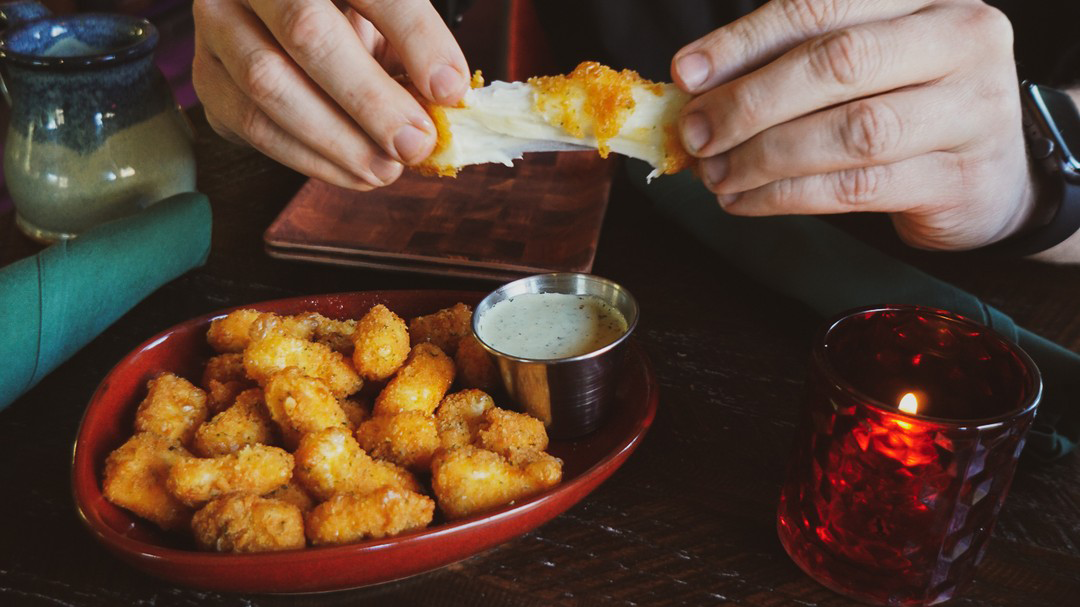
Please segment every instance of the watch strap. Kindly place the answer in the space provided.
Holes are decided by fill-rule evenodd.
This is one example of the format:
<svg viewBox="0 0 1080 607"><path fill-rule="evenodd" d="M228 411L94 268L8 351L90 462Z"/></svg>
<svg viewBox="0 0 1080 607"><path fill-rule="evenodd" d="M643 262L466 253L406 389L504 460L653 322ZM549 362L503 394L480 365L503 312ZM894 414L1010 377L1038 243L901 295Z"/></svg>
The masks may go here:
<svg viewBox="0 0 1080 607"><path fill-rule="evenodd" d="M1047 200L1060 201L1052 218L1044 225L1020 233L979 249L979 252L1001 256L1012 256L1019 257L1031 255L1047 250L1066 240L1080 229L1080 185L1069 183L1060 172L1046 177L1041 185L1039 197Z"/></svg>

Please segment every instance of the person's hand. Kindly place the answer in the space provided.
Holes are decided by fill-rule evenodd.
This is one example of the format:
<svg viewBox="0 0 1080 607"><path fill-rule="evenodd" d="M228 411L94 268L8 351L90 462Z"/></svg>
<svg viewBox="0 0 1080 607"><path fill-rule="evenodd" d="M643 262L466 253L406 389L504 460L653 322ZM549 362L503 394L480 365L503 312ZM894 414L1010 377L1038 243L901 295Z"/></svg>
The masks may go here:
<svg viewBox="0 0 1080 607"><path fill-rule="evenodd" d="M194 0L196 47L192 79L212 128L227 139L246 142L276 160L303 173L343 187L365 190L394 182L405 165L425 160L435 146L436 132L426 112L393 75L407 73L416 89L427 99L444 104L455 104L469 87L468 66L456 41L428 0L398 0L394 2L310 0Z"/></svg>
<svg viewBox="0 0 1080 607"><path fill-rule="evenodd" d="M899 234L909 244L920 248L960 250L978 247L1005 238L1030 220L1034 197L1021 127L1018 85L1012 50L1012 27L1004 14L975 0L773 0L753 13L682 48L672 59L672 75L682 88L697 96L687 104L679 123L684 145L699 161L700 176L726 210L738 215L815 214L861 211L889 212Z"/></svg>

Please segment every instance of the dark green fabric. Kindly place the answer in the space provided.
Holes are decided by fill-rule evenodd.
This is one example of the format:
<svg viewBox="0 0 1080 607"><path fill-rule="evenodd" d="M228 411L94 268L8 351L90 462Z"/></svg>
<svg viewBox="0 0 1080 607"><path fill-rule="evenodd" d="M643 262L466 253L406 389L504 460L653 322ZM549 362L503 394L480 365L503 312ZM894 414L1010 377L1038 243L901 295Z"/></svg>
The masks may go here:
<svg viewBox="0 0 1080 607"><path fill-rule="evenodd" d="M885 254L820 219L802 216L747 218L726 214L718 205L713 195L688 173L661 178L642 188L658 209L719 254L728 263L777 292L803 302L826 318L852 308L883 303L924 305L949 310L986 324L1017 344L1037 363L1044 381L1043 397L1025 451L1043 460L1054 460L1072 451L1080 438L1080 408L1075 404L1080 395L1080 356L1016 325L1010 317L971 294ZM637 163L629 164L632 182L644 184L649 168Z"/></svg>
<svg viewBox="0 0 1080 607"><path fill-rule="evenodd" d="M0 409L5 407L99 334L140 301L163 284L205 262L210 248L211 214L207 197L197 193L185 193L164 200L133 216L108 223L88 231L76 239L57 243L32 256L0 269L0 333L4 336L0 346Z"/></svg>

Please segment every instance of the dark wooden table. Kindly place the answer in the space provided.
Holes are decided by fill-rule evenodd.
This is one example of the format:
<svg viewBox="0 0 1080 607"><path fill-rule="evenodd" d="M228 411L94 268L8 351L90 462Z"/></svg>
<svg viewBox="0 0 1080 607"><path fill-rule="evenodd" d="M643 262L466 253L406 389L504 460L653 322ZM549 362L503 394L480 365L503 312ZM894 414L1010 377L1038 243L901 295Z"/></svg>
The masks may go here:
<svg viewBox="0 0 1080 607"><path fill-rule="evenodd" d="M659 413L651 432L626 464L584 501L542 527L487 552L438 571L368 589L309 596L238 596L170 586L124 565L97 544L76 519L68 484L73 439L86 401L101 378L122 355L149 336L187 318L232 305L303 294L394 288L490 289L492 283L342 268L271 259L263 252L262 234L304 179L254 152L218 140L197 111L199 187L213 201L213 247L208 264L162 287L0 415L0 605L84 606L169 605L217 606L336 605L848 605L853 603L819 586L796 567L779 544L774 528L777 497L797 415L811 336L821 321L799 303L777 296L732 269L656 214L619 175L614 187L594 271L629 287L644 307L638 338L653 362L661 389ZM1080 602L1080 455L1046 466L1025 465L1019 471L974 586L956 605L1056 607ZM911 261L986 298L1024 326L1080 350L1080 269L1018 261L987 268L949 257L914 255ZM0 217L0 261L7 262L36 250L13 227L10 214Z"/></svg>

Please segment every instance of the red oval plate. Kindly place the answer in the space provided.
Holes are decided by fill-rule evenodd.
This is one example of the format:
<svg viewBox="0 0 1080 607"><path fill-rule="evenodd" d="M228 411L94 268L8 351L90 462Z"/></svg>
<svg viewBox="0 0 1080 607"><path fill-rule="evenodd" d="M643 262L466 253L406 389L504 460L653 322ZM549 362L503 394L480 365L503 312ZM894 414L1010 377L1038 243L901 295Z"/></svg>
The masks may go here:
<svg viewBox="0 0 1080 607"><path fill-rule="evenodd" d="M653 421L658 400L656 382L648 359L635 341L630 343L611 418L594 434L572 441L553 441L548 451L564 460L564 479L560 485L531 499L474 517L433 525L423 530L390 538L340 546L256 554L219 554L190 550L184 538L173 536L105 500L99 484L106 456L131 436L135 409L144 395L147 380L165 370L190 378L200 378L202 365L212 353L204 340L210 321L229 310L188 320L147 340L117 364L98 386L85 411L74 449L71 484L78 513L93 535L108 549L133 566L149 574L179 584L219 591L262 593L298 593L331 591L382 583L433 570L475 554L538 527L573 506L611 475L639 444ZM475 305L484 293L443 291L382 291L324 295L278 300L243 306L285 315L312 310L333 318L357 318L378 302L406 318L436 311L460 301Z"/></svg>

